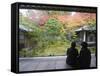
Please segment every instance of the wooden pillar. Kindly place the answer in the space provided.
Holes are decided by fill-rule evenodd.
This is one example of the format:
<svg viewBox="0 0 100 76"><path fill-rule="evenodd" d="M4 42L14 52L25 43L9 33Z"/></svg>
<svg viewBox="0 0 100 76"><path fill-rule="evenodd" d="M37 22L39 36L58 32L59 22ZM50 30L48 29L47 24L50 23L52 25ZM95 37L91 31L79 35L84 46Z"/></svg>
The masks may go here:
<svg viewBox="0 0 100 76"><path fill-rule="evenodd" d="M84 31L83 34L83 40L85 43L86 39L86 31Z"/></svg>

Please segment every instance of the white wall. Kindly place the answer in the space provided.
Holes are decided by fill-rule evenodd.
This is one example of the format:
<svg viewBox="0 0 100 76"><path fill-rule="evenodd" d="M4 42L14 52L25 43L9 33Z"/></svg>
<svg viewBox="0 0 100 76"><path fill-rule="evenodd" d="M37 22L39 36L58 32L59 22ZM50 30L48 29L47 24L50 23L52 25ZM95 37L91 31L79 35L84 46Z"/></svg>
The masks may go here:
<svg viewBox="0 0 100 76"><path fill-rule="evenodd" d="M1 0L0 3L0 76L18 76L17 74L11 73L10 70L10 63L11 59L10 61L11 52L10 48L11 46L11 42L10 37L11 39L10 35L11 37L11 28L10 30L11 26L11 8L10 4L17 1L22 2L22 1L25 2L43 3L56 4L74 5L89 6L95 6L99 7L98 10L99 10L98 13L100 13L100 0ZM44 73L46 72L40 73L32 73L24 74L20 74L18 75L20 76L28 76L26 75L31 76L86 76L84 75L89 76L99 76L100 69L100 65L99 64L99 69L91 70L84 70L70 71L54 72L50 72ZM100 24L99 19L100 21L100 14L98 14L98 25ZM100 58L100 51L99 53L100 48L98 47L99 48L98 53L99 54L98 58ZM98 34L98 42L99 42L100 42L100 38L99 40L100 36L99 38L100 34L99 36ZM100 63L100 59L98 59L98 63ZM99 31L98 29L98 33L100 33L100 30ZM98 26L98 28L99 30L100 26ZM100 43L99 43L97 44L100 44Z"/></svg>

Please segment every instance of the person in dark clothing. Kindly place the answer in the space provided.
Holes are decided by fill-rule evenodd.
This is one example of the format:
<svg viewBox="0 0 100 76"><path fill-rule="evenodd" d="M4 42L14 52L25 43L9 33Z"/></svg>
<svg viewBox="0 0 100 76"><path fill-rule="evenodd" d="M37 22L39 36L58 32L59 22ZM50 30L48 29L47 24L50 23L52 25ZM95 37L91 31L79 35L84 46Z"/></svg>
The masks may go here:
<svg viewBox="0 0 100 76"><path fill-rule="evenodd" d="M89 49L87 48L88 44L86 42L82 42L81 45L82 47L80 51L79 60L80 68L89 68L90 67L91 59L91 53Z"/></svg>
<svg viewBox="0 0 100 76"><path fill-rule="evenodd" d="M73 67L76 67L77 66L77 62L78 50L74 47L76 47L76 43L74 42L72 42L71 45L71 47L67 49L67 56L66 63L69 65Z"/></svg>

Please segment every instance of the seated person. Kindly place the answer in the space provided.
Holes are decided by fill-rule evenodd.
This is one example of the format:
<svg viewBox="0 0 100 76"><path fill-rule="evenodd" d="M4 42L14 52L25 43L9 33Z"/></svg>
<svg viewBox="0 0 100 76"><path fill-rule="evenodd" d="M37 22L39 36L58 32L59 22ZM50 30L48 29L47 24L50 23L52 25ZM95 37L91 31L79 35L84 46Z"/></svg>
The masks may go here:
<svg viewBox="0 0 100 76"><path fill-rule="evenodd" d="M80 68L89 68L90 67L91 57L91 53L89 49L87 48L88 44L86 42L82 42L81 45L82 47L80 51L79 60Z"/></svg>
<svg viewBox="0 0 100 76"><path fill-rule="evenodd" d="M71 67L77 66L77 62L78 50L74 47L76 47L76 43L74 42L72 42L71 45L71 47L67 49L67 60L66 61L68 65L73 66Z"/></svg>

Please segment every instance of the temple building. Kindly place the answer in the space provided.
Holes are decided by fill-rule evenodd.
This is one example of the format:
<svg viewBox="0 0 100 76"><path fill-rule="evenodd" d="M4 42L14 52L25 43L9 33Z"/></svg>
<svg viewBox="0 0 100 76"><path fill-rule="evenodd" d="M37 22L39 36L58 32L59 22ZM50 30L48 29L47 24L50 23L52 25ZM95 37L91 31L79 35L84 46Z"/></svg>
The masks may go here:
<svg viewBox="0 0 100 76"><path fill-rule="evenodd" d="M19 49L21 50L23 48L30 48L30 44L29 40L27 36L27 32L31 32L33 30L26 27L23 25L19 25Z"/></svg>
<svg viewBox="0 0 100 76"><path fill-rule="evenodd" d="M76 30L75 31L77 35L78 39L77 42L79 43L83 42L83 41L88 43L89 46L95 46L96 42L96 27L95 26L91 26L87 25L85 26L84 26Z"/></svg>

